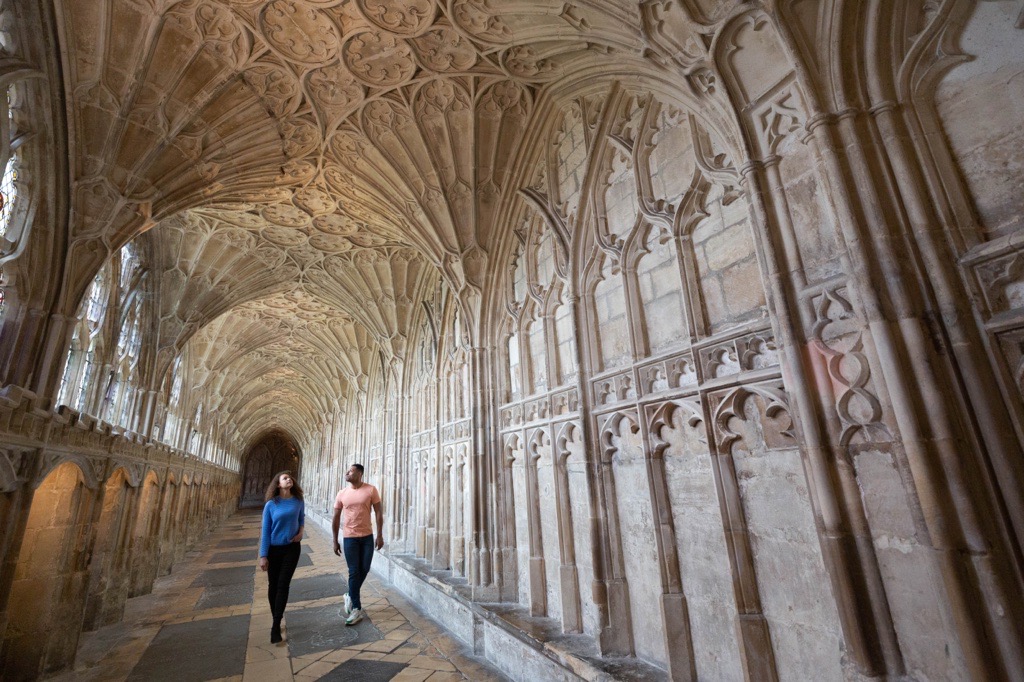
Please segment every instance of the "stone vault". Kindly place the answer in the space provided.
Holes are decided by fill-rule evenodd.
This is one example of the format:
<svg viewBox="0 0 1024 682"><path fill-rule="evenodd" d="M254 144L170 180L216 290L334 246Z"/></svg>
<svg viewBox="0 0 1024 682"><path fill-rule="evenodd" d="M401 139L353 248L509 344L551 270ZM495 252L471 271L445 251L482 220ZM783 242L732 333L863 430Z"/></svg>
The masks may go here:
<svg viewBox="0 0 1024 682"><path fill-rule="evenodd" d="M474 644L513 677L562 675L574 661L628 661L653 679L1014 679L1024 667L1024 445L1024 267L1019 182L1024 165L1024 9L1018 0L570 0L0 0L0 294L0 672L28 679L72 663L79 629L116 621L129 595L140 594L240 499L259 498L249 454L276 438L298 452L312 517L326 515L345 468L360 460L386 498L390 573L429 571L458 586L479 620L489 604L534 626L549 651L524 669L498 645Z"/></svg>

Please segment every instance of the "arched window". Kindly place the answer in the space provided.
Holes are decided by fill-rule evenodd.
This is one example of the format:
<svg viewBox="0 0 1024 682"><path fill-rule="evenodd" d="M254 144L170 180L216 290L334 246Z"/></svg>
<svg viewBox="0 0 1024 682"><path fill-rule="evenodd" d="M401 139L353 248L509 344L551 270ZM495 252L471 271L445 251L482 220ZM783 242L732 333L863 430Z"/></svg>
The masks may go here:
<svg viewBox="0 0 1024 682"><path fill-rule="evenodd" d="M593 296L593 301L596 311L597 333L603 370L624 366L630 359L631 350L630 337L630 329L622 274L617 265L610 257L603 254L600 257L603 263Z"/></svg>
<svg viewBox="0 0 1024 682"><path fill-rule="evenodd" d="M567 301L560 300L554 314L558 373L558 384L567 384L577 376L579 369L576 349L575 328L572 307Z"/></svg>
<svg viewBox="0 0 1024 682"><path fill-rule="evenodd" d="M120 389L118 400L115 404L116 414L116 423L125 427L130 427L133 414L135 391L138 385L138 368L139 352L141 344L141 306L143 300L139 297L135 297L130 313L125 320L119 340L118 349L118 382Z"/></svg>
<svg viewBox="0 0 1024 682"><path fill-rule="evenodd" d="M688 340L683 300L684 294L681 276L681 264L670 232L666 229L651 228L643 242L636 270L640 296L642 301L648 353L656 353L681 344Z"/></svg>
<svg viewBox="0 0 1024 682"><path fill-rule="evenodd" d="M98 364L102 361L100 357L103 346L101 335L110 297L110 267L108 263L100 270L87 290L79 314L79 320L77 324L62 376L62 381L58 394L58 404L67 405L77 410L86 410L91 388L98 379Z"/></svg>
<svg viewBox="0 0 1024 682"><path fill-rule="evenodd" d="M203 405L197 405L192 425L192 429L187 449L190 454L198 455L202 440L201 429L203 414Z"/></svg>
<svg viewBox="0 0 1024 682"><path fill-rule="evenodd" d="M0 326L2 326L7 307L6 293L5 288L4 273L2 267L0 267Z"/></svg>
<svg viewBox="0 0 1024 682"><path fill-rule="evenodd" d="M19 151L26 137L19 129L19 124L16 118L19 95L19 83L12 83L7 85L0 102L0 324L1 326L9 306L8 296L9 278L3 266L7 261L12 260L20 254L25 222L21 214L22 202L18 200L21 184L20 172L22 160Z"/></svg>
<svg viewBox="0 0 1024 682"><path fill-rule="evenodd" d="M136 392L140 385L139 360L144 322L147 280L137 243L131 242L107 260L87 289L78 311L78 320L66 360L58 395L58 402L125 428L133 428Z"/></svg>
<svg viewBox="0 0 1024 682"><path fill-rule="evenodd" d="M169 398L167 407L163 441L173 445L176 441L180 427L180 419L179 408L184 379L184 372L182 368L182 355L178 355L175 359L172 368Z"/></svg>
<svg viewBox="0 0 1024 682"><path fill-rule="evenodd" d="M55 115L56 105L49 77L50 64L44 57L50 43L45 28L50 23L44 16L46 3L0 0L0 145L0 327L6 321L19 324L27 318L16 315L23 306L39 307L38 301L25 299L23 295L38 297L41 287L22 290L21 283L36 276L27 260L20 258L29 244L34 223L47 224L53 220L48 211L54 206L48 201L39 200L61 194L67 189L47 160L60 157L58 137L54 132L62 126ZM33 260L43 263L52 245L48 234L36 241L39 250Z"/></svg>
<svg viewBox="0 0 1024 682"><path fill-rule="evenodd" d="M126 291L130 289L134 275L140 267L138 252L137 248L133 242L129 242L121 249L120 256L120 271L119 284L122 291Z"/></svg>
<svg viewBox="0 0 1024 682"><path fill-rule="evenodd" d="M523 384L520 372L521 367L519 337L517 332L513 331L508 340L507 349L507 353L509 369L510 389L510 400L518 400L522 395L523 390L522 388Z"/></svg>
<svg viewBox="0 0 1024 682"><path fill-rule="evenodd" d="M19 83L12 83L7 85L4 95L0 102L0 168L2 172L0 176L0 256L10 256L15 252L22 228L17 219L19 208L19 196L21 185L20 171L22 159L19 151L26 137L20 129L16 114L19 104Z"/></svg>

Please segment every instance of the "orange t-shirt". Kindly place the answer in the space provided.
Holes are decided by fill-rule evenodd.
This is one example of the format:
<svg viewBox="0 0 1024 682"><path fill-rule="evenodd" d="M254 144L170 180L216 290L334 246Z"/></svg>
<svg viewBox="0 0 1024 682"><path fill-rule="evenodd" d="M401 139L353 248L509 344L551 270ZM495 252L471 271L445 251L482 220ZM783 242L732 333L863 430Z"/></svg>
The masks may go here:
<svg viewBox="0 0 1024 682"><path fill-rule="evenodd" d="M363 483L358 489L348 486L339 491L336 498L334 510L343 509L343 517L342 534L345 538L372 536L371 515L372 504L381 503L381 497L376 487L370 484Z"/></svg>

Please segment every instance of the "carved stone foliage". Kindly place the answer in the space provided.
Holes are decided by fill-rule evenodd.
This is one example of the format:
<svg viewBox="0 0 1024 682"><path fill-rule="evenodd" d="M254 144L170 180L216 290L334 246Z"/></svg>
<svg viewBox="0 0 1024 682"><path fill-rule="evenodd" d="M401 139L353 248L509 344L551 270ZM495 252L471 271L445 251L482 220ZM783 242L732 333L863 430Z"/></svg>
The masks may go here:
<svg viewBox="0 0 1024 682"><path fill-rule="evenodd" d="M315 7L293 0L272 0L264 9L261 15L261 27L263 36L271 46L286 58L307 65L318 65L331 61L337 56L340 45L340 38L337 26L328 13Z"/></svg>
<svg viewBox="0 0 1024 682"><path fill-rule="evenodd" d="M840 442L845 445L855 441L886 441L892 437L882 421L883 410L871 384L871 367L863 345L863 334L845 286L825 290L812 299L817 318L812 329L812 346L821 356L826 365L832 386L835 408L841 423Z"/></svg>

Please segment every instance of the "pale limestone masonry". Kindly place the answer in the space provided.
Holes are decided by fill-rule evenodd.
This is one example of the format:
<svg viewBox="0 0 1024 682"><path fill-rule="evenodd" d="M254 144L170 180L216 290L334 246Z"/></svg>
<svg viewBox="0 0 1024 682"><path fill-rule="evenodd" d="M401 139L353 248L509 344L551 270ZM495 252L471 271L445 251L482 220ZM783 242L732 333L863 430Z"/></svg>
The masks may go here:
<svg viewBox="0 0 1024 682"><path fill-rule="evenodd" d="M144 592L198 534L239 500L257 504L271 468L298 467L313 521L325 522L347 465L358 460L384 495L388 546L379 574L451 625L454 635L516 679L829 680L1011 680L1024 676L1024 1L991 0L0 0L0 277L0 643L0 676L25 679L70 665L79 631L116 620L127 596Z"/></svg>

